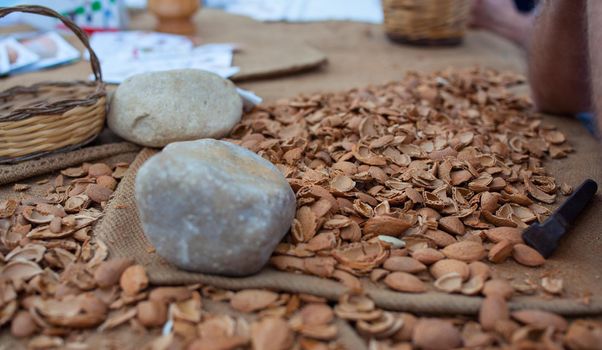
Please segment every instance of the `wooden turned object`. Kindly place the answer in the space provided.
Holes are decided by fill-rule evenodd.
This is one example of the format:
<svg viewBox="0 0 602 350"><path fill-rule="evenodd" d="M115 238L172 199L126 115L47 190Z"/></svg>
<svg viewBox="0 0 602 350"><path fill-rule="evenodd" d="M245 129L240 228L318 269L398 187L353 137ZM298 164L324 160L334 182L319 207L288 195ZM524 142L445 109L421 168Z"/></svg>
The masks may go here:
<svg viewBox="0 0 602 350"><path fill-rule="evenodd" d="M158 21L156 31L176 34L191 35L195 33L196 28L192 20L193 16L200 7L200 0L148 0L148 9L157 17Z"/></svg>

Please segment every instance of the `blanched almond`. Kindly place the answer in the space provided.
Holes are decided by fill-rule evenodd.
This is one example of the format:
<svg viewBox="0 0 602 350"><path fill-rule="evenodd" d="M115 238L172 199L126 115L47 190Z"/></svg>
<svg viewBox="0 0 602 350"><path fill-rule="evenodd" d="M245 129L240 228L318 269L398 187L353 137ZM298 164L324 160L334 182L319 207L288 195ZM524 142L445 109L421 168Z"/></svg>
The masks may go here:
<svg viewBox="0 0 602 350"><path fill-rule="evenodd" d="M534 267L543 265L545 262L545 258L534 249L524 244L517 244L513 246L513 251L512 255L515 260L519 263L526 266Z"/></svg>
<svg viewBox="0 0 602 350"><path fill-rule="evenodd" d="M385 277L384 282L388 287L397 291L403 292L416 293L420 293L426 291L426 287L422 281L415 276L408 273L402 272L393 272Z"/></svg>
<svg viewBox="0 0 602 350"><path fill-rule="evenodd" d="M463 261L470 262L479 260L484 257L485 253L484 247L480 242L468 241L463 241L452 244L444 248L442 252L447 258L451 259L455 259Z"/></svg>
<svg viewBox="0 0 602 350"><path fill-rule="evenodd" d="M459 274L462 278L464 280L468 279L470 272L468 266L465 262L453 259L445 259L439 261L435 263L430 267L430 272L432 276L436 279L451 272L455 272Z"/></svg>
<svg viewBox="0 0 602 350"><path fill-rule="evenodd" d="M426 266L417 260L413 258L404 256L394 256L389 258L384 262L383 267L390 271L397 271L411 273L417 273L426 270Z"/></svg>

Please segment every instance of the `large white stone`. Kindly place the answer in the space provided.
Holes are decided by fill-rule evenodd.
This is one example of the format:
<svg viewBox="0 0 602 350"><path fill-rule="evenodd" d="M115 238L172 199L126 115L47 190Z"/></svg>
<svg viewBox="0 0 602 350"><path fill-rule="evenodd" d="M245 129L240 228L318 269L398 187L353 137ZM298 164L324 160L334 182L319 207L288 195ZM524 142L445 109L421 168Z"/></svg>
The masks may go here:
<svg viewBox="0 0 602 350"><path fill-rule="evenodd" d="M108 125L117 134L127 140L139 144L152 147L162 147L172 142L192 140L203 138L220 138L226 135L241 118L242 110L242 101L233 83L207 71L192 69L175 70L140 74L126 79L117 89L112 98L108 118Z"/></svg>
<svg viewBox="0 0 602 350"><path fill-rule="evenodd" d="M276 246L289 229L294 218L296 206L295 195L285 178L273 164L245 148L223 141L206 139L195 141L171 143L163 151L152 157L140 168L136 178L136 198L143 229L159 255L181 268L206 273L240 276L255 273L265 265Z"/></svg>

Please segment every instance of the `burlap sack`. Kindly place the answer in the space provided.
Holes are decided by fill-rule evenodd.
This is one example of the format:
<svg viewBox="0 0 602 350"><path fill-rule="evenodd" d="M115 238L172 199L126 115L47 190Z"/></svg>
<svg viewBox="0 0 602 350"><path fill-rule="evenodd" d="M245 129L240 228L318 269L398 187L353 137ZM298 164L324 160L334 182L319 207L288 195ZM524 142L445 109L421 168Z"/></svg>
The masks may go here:
<svg viewBox="0 0 602 350"><path fill-rule="evenodd" d="M239 278L216 276L187 272L176 268L156 254L151 244L145 236L138 216L134 194L134 182L137 170L148 158L158 151L150 149L143 149L132 164L128 173L121 182L112 200L106 208L105 216L95 229L95 234L107 244L112 255L122 257L130 257L146 267L152 283L162 285L201 283L227 289L266 288L286 292L306 293L326 298L330 300L336 300L347 290L343 285L334 281L306 275L278 271L267 267L257 274L249 277ZM385 309L403 311L434 314L474 314L478 312L482 298L432 292L421 294L412 294L395 292L363 280L366 292L372 297L377 305ZM534 308L551 311L565 315L573 315L598 314L602 313L602 301L598 295L594 295L585 304L581 298L571 298L548 300L536 297L515 297L509 305L511 309ZM525 268L516 272L518 276L530 270Z"/></svg>

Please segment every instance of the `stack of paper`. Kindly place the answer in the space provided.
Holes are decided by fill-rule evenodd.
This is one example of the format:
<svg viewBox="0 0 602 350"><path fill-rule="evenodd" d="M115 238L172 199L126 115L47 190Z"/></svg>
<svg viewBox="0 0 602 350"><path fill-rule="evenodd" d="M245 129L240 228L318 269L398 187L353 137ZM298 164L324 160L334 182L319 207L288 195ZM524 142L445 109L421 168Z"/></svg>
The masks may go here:
<svg viewBox="0 0 602 350"><path fill-rule="evenodd" d="M151 32L135 31L125 31L123 32L97 32L91 38L91 45L100 60L104 81L110 83L120 83L130 76L147 72L189 68L201 69L213 72L225 78L232 76L238 72L240 68L232 66L235 44L208 44L194 47L192 42L184 36Z"/></svg>
<svg viewBox="0 0 602 350"><path fill-rule="evenodd" d="M0 75L13 74L34 71L44 68L51 67L75 61L80 57L80 53L56 32L41 33L17 33L0 38Z"/></svg>

